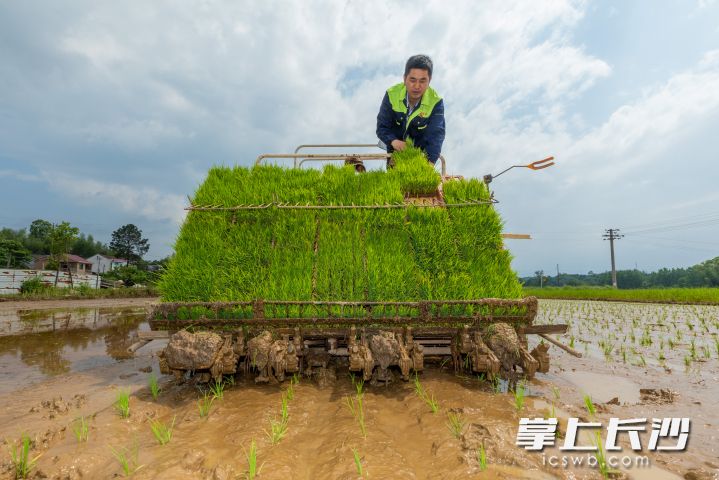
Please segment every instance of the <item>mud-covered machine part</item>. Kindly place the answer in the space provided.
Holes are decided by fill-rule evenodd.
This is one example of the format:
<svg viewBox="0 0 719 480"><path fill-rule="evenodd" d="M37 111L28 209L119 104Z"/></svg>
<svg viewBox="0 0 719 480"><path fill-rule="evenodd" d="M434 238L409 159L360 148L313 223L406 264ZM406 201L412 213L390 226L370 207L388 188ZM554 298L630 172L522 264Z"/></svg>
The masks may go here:
<svg viewBox="0 0 719 480"><path fill-rule="evenodd" d="M534 296L521 299L493 299L398 302L273 301L159 303L147 316L152 332L146 332L138 346L167 332L169 344L159 355L161 372L181 378L190 373L200 381L216 380L240 370L255 372L257 382L283 381L286 377L298 373L311 374L315 368L326 368L330 361L340 362L365 380L388 382L397 375L404 380L423 369L427 360L451 361L455 370L490 376L517 377L520 373L530 379L538 372L546 373L549 369L548 345L541 341L530 353L528 349L527 334L566 333L567 325L533 325L539 304ZM297 169L306 161L342 161L364 172L363 161L391 159L387 154L301 154L297 151L306 147L370 147L374 144L344 145L302 145L292 154L271 154L258 156L257 165L269 158L292 159ZM444 200L441 187L429 204L422 198L405 198L405 204L442 207ZM440 157L442 182L462 177L447 176L444 157ZM218 209L213 206L191 206L187 210ZM308 208L278 204L277 208ZM263 206L239 206L233 208L267 208Z"/></svg>
<svg viewBox="0 0 719 480"><path fill-rule="evenodd" d="M313 368L326 368L331 359L338 359L365 380L390 381L396 373L405 381L415 372L422 372L426 359L451 359L455 370L478 374L511 376L519 372L531 379L536 372L548 372L549 366L548 345L541 343L530 352L528 348L527 334L565 333L567 325L532 325L538 306L536 297L528 297L520 300L486 299L467 301L372 302L283 302L279 301L168 303L156 305L147 318L153 331L168 331L171 340L160 356L161 372L181 377L188 373L200 375L199 381L208 381L242 370L256 372L256 382L281 381L295 373L311 373Z"/></svg>

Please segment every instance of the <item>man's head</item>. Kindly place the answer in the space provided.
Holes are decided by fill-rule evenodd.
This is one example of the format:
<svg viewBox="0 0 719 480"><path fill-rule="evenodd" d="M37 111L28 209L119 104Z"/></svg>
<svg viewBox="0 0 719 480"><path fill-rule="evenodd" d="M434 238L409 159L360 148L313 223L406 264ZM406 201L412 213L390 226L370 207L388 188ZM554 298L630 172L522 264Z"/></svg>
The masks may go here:
<svg viewBox="0 0 719 480"><path fill-rule="evenodd" d="M432 76L433 64L431 59L425 55L414 55L408 59L405 68L404 81L408 94L410 102L415 103L421 98L428 87Z"/></svg>

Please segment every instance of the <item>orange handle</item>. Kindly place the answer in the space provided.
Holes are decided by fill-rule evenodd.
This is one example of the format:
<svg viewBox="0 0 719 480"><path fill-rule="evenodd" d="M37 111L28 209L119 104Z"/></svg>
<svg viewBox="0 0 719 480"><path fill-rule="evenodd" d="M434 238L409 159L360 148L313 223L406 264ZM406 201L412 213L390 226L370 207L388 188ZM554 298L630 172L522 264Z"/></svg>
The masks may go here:
<svg viewBox="0 0 719 480"><path fill-rule="evenodd" d="M542 160L536 161L525 166L533 170L538 170L546 168L551 166L555 164L552 160L554 160L554 159L553 155Z"/></svg>

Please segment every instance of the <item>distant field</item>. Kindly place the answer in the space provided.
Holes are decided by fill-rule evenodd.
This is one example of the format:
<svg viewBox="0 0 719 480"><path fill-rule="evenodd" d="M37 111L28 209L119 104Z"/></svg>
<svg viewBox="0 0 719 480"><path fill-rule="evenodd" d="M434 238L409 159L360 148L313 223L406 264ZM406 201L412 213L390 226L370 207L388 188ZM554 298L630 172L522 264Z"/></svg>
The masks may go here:
<svg viewBox="0 0 719 480"><path fill-rule="evenodd" d="M646 302L669 303L704 304L719 304L719 288L678 288L656 289L634 289L630 290L614 289L606 287L560 287L530 288L526 287L522 290L525 296L535 296L539 298L558 299L579 299Z"/></svg>

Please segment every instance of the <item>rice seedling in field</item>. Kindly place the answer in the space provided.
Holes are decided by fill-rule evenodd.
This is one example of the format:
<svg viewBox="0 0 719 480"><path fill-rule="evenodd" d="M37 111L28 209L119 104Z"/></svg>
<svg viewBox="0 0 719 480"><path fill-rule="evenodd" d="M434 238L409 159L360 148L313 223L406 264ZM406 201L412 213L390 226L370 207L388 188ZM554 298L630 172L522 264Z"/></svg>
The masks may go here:
<svg viewBox="0 0 719 480"><path fill-rule="evenodd" d="M117 411L122 418L128 418L130 413L129 396L129 390L120 390L117 394L114 406Z"/></svg>
<svg viewBox="0 0 719 480"><path fill-rule="evenodd" d="M206 393L197 401L200 418L204 418L207 417L210 411L212 404L214 401L215 397Z"/></svg>
<svg viewBox="0 0 719 480"><path fill-rule="evenodd" d="M254 440L252 440L250 446L249 451L245 451L245 455L248 463L248 468L244 475L247 480L253 480L261 472L262 464L258 468L257 461L257 449L256 444Z"/></svg>
<svg viewBox="0 0 719 480"><path fill-rule="evenodd" d="M604 479L608 479L613 474L618 473L617 470L611 468L607 462L606 455L600 433L595 431L595 437L594 442L597 449L595 456L597 461L597 467L600 473Z"/></svg>
<svg viewBox="0 0 719 480"><path fill-rule="evenodd" d="M210 383L209 388L214 398L221 400L223 399L224 395L225 384L224 380L217 380Z"/></svg>
<svg viewBox="0 0 719 480"><path fill-rule="evenodd" d="M457 439L459 439L465 426L465 422L461 414L462 413L448 412L448 419L447 426L453 436Z"/></svg>
<svg viewBox="0 0 719 480"><path fill-rule="evenodd" d="M592 400L590 395L586 394L583 397L584 404L587 411L590 416L590 417L594 417L596 414L596 407Z"/></svg>
<svg viewBox="0 0 719 480"><path fill-rule="evenodd" d="M514 402L515 409L519 412L521 411L523 407L525 402L526 392L526 388L523 382L518 382L513 392Z"/></svg>
<svg viewBox="0 0 719 480"><path fill-rule="evenodd" d="M283 393L281 400L281 416L282 420L286 422L287 421L289 416L288 409L288 401L289 401L286 393Z"/></svg>
<svg viewBox="0 0 719 480"><path fill-rule="evenodd" d="M169 426L165 424L159 420L151 420L151 429L155 437L160 444L161 445L165 445L170 442L176 418L174 415L172 422Z"/></svg>
<svg viewBox="0 0 719 480"><path fill-rule="evenodd" d="M358 449L352 448L352 451L356 469L357 473L360 477L363 477L363 467L362 465L361 458L357 450Z"/></svg>
<svg viewBox="0 0 719 480"><path fill-rule="evenodd" d="M361 432L363 437L366 438L367 435L366 430L365 419L365 415L363 405L363 395L359 393L353 397L345 397L345 404L348 408L350 412L357 422L360 427Z"/></svg>
<svg viewBox="0 0 719 480"><path fill-rule="evenodd" d="M26 479L35 466L37 461L42 454L37 455L33 458L30 457L30 438L26 434L22 434L20 442L20 445L8 445L12 464L15 472L15 478Z"/></svg>
<svg viewBox="0 0 719 480"><path fill-rule="evenodd" d="M430 409L432 413L436 413L439 409L439 405L435 398L433 394L427 391L421 383L419 379L417 374L415 373L414 381L414 385L415 391L418 396L421 400L425 402Z"/></svg>
<svg viewBox="0 0 719 480"><path fill-rule="evenodd" d="M78 442L79 443L83 442L87 442L89 434L89 426L87 421L85 417L81 416L73 422L72 427L73 432Z"/></svg>
<svg viewBox="0 0 719 480"><path fill-rule="evenodd" d="M136 442L132 448L118 447L117 449L111 446L110 447L111 453L120 464L123 474L127 477L132 475L142 468L144 467L144 465L140 465L138 460L139 454L139 447Z"/></svg>
<svg viewBox="0 0 719 480"><path fill-rule="evenodd" d="M153 373L149 376L148 384L153 400L157 402L161 389L159 386L157 376Z"/></svg>
<svg viewBox="0 0 719 480"><path fill-rule="evenodd" d="M278 420L274 418L270 420L270 430L265 432L270 442L274 445L280 442L284 437L287 433L288 429L288 423L287 419L282 419Z"/></svg>
<svg viewBox="0 0 719 480"><path fill-rule="evenodd" d="M479 467L480 472L486 470L487 466L487 458L485 448L484 449L484 444L480 444L480 448L476 451L476 456Z"/></svg>

